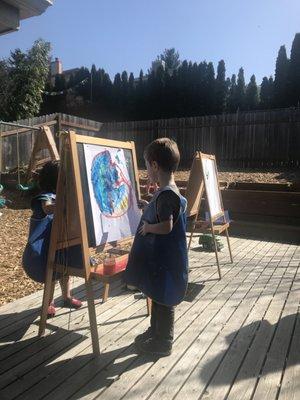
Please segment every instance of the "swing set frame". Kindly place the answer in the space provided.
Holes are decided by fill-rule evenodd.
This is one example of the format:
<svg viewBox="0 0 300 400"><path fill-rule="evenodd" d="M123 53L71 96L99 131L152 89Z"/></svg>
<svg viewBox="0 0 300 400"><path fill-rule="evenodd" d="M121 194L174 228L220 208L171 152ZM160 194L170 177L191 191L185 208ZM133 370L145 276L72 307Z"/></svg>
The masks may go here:
<svg viewBox="0 0 300 400"><path fill-rule="evenodd" d="M0 125L5 125L17 128L16 137L17 145L16 143L17 153L17 170L18 180L17 189L23 191L28 191L31 187L30 182L34 174L35 169L50 160L56 161L60 160L59 154L53 135L48 125L43 125L39 127L30 126L22 124L11 122L0 121ZM31 130L39 132L38 133L35 139L29 163L27 168L26 179L26 185L21 185L20 168L20 159L19 136L19 128ZM2 163L2 149L3 135L0 131L0 193L3 189L3 185L1 185ZM38 159L38 154L43 150L49 150L50 157Z"/></svg>

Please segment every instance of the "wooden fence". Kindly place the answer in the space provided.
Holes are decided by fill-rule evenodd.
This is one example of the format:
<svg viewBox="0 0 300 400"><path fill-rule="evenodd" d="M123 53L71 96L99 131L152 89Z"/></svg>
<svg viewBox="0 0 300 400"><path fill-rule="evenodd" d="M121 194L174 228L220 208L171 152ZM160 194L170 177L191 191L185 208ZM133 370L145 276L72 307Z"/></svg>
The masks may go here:
<svg viewBox="0 0 300 400"><path fill-rule="evenodd" d="M135 140L139 165L144 167L143 156L143 150L148 143L157 138L166 136L175 139L179 146L181 154L181 167L189 168L195 151L199 151L215 154L219 167L263 168L282 167L295 168L300 166L300 108L294 108L266 111L246 112L213 116L143 121L120 122L102 123L63 114L52 114L18 122L26 124L31 126L45 124L49 125L54 134L62 129L75 129L78 133L119 140ZM17 148L19 146L19 165L26 165L29 159L36 132L20 129L10 128L0 125L0 132L2 132L2 172L14 169L18 165Z"/></svg>
<svg viewBox="0 0 300 400"><path fill-rule="evenodd" d="M15 169L19 166L21 168L27 165L29 161L35 138L39 133L38 131L12 127L0 123L0 132L1 136L0 141L0 151L2 149L0 161L0 172L8 172ZM52 114L24 120L16 121L17 123L32 126L48 125L53 134L58 147L59 143L59 139L57 134L60 130L67 129L73 129L80 134L92 136L96 135L99 136L99 132L102 124L98 122L64 114Z"/></svg>
<svg viewBox="0 0 300 400"><path fill-rule="evenodd" d="M193 154L198 150L216 155L218 165L222 167L249 167L253 168L276 167L296 167L300 165L300 108L291 108L266 111L248 112L200 117L170 119L164 120L141 121L118 123L104 123L101 129L101 136L121 140L134 140L137 148L138 161L142 163L143 150L146 144L156 138L165 136L173 138L177 142L180 149L182 161L180 166L190 167Z"/></svg>

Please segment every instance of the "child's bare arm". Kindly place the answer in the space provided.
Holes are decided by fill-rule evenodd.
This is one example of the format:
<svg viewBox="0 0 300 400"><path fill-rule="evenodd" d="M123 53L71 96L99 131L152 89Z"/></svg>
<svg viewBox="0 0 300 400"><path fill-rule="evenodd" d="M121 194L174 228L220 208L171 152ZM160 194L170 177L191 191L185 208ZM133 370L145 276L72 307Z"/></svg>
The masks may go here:
<svg viewBox="0 0 300 400"><path fill-rule="evenodd" d="M158 234L165 235L163 234L168 234L172 231L173 227L173 220L172 215L169 220L154 224L150 224L146 221L144 221L139 231L140 234L145 235L148 233Z"/></svg>
<svg viewBox="0 0 300 400"><path fill-rule="evenodd" d="M54 203L50 200L46 200L48 201L43 201L42 204L42 208L45 214L50 215L48 214L53 214L55 209L55 203Z"/></svg>

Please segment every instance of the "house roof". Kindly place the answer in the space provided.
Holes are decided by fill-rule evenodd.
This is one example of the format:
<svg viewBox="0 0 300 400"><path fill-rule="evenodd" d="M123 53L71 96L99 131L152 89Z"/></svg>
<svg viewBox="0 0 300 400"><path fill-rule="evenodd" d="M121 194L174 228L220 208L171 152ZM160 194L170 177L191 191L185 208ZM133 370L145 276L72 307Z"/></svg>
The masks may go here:
<svg viewBox="0 0 300 400"><path fill-rule="evenodd" d="M47 8L53 4L53 0L0 0L0 35L13 31L18 30L20 25L20 21L24 19L39 15L45 12Z"/></svg>

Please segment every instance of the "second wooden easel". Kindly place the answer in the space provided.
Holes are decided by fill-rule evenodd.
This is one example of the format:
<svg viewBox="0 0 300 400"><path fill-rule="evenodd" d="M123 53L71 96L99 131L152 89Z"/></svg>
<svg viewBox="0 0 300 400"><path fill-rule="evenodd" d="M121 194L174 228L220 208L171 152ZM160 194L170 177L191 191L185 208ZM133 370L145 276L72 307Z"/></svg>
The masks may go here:
<svg viewBox="0 0 300 400"><path fill-rule="evenodd" d="M191 222L191 230L188 248L190 249L193 236L196 233L202 233L211 234L213 239L219 277L221 280L221 272L215 235L225 232L227 240L231 263L233 262L228 231L229 223L226 219L223 204L221 193L219 185L217 168L215 156L198 152L197 152L194 157L189 179L186 192L186 197L188 202L187 215ZM204 192L206 196L209 217L209 221L199 220L200 209Z"/></svg>

